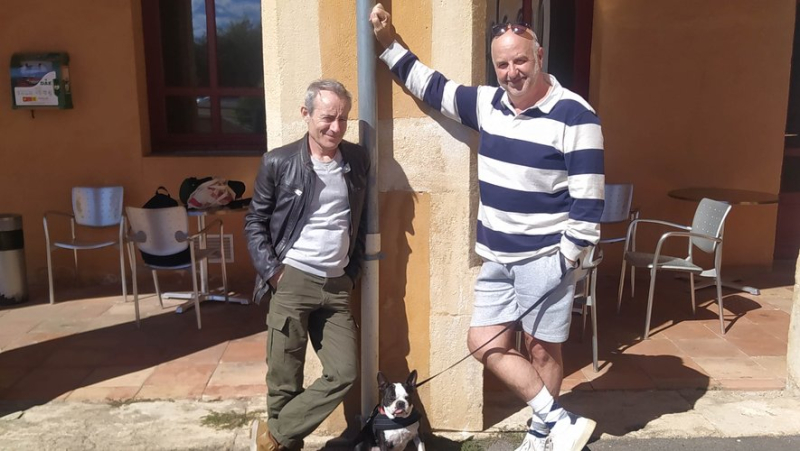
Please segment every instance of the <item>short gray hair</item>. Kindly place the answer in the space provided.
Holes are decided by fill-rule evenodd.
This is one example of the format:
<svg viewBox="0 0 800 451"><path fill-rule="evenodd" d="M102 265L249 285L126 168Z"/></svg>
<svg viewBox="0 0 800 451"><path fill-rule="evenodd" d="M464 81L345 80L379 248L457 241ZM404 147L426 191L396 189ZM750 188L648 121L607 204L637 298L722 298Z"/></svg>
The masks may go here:
<svg viewBox="0 0 800 451"><path fill-rule="evenodd" d="M341 82L331 79L319 79L311 83L308 87L305 96L304 105L310 115L314 110L314 101L321 91L328 91L332 92L342 99L345 99L352 107L352 97L350 93Z"/></svg>

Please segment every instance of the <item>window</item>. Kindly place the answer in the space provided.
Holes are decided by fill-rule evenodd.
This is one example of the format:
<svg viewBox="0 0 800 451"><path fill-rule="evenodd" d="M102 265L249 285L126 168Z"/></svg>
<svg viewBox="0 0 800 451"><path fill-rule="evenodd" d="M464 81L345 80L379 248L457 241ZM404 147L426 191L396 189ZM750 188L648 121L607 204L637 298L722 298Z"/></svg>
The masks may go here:
<svg viewBox="0 0 800 451"><path fill-rule="evenodd" d="M263 150L266 145L261 18L260 0L143 0L142 4L152 145L153 153L199 151L242 151Z"/></svg>

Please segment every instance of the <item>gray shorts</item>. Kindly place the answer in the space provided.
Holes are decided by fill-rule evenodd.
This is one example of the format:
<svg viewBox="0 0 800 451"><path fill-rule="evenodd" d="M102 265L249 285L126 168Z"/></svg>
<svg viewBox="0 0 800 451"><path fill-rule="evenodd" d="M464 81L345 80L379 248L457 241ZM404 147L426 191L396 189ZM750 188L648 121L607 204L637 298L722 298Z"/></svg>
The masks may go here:
<svg viewBox="0 0 800 451"><path fill-rule="evenodd" d="M487 261L483 264L475 286L475 301L471 323L471 327L477 327L503 324L517 320L523 312L540 299L542 295L557 285L567 272L566 262L560 252L508 264ZM553 343L562 343L568 339L575 285L574 279L564 284L543 302L522 319L522 330L540 340ZM573 278L574 272L570 272L567 277Z"/></svg>

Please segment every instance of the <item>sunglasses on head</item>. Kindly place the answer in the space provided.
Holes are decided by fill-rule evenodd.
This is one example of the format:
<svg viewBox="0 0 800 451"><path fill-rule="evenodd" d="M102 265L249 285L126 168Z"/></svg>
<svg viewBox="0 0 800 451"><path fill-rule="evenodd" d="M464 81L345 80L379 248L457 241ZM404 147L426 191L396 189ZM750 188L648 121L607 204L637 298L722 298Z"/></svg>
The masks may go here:
<svg viewBox="0 0 800 451"><path fill-rule="evenodd" d="M522 22L516 23L507 23L509 22L495 25L491 29L492 37L494 38L502 35L509 30L518 35L524 35L526 31L531 30L531 26L527 23Z"/></svg>

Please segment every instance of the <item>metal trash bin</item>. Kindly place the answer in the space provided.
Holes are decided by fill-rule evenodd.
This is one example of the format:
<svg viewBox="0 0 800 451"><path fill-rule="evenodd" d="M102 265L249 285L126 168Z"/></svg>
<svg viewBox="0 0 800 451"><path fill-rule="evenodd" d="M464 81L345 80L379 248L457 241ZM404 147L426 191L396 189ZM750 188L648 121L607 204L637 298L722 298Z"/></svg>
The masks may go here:
<svg viewBox="0 0 800 451"><path fill-rule="evenodd" d="M22 303L28 300L28 291L24 250L24 244L21 215L15 214L0 214L0 304Z"/></svg>

